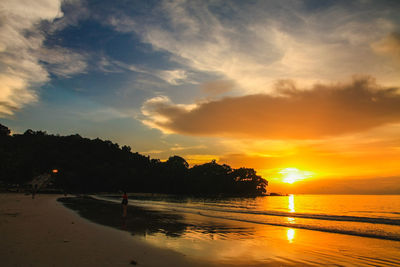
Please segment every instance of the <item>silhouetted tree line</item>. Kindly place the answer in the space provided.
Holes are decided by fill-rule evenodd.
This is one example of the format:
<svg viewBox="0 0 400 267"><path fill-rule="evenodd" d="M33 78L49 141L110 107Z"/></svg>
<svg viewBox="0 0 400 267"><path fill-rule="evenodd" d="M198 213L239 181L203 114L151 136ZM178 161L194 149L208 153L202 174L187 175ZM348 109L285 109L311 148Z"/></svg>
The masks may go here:
<svg viewBox="0 0 400 267"><path fill-rule="evenodd" d="M77 134L68 136L50 135L43 131L28 130L23 134L12 134L6 126L0 124L0 182L6 185L23 185L32 180L35 176L45 173L50 173L52 169L59 169L58 173L53 175L56 188L70 192L115 192L121 190L125 190L129 192L141 192L201 195L260 195L266 193L267 181L256 174L255 170L248 168L232 169L229 165L219 165L214 161L189 168L189 165L183 157L173 156L164 162L131 151L129 146L120 146L107 140L84 138Z"/></svg>

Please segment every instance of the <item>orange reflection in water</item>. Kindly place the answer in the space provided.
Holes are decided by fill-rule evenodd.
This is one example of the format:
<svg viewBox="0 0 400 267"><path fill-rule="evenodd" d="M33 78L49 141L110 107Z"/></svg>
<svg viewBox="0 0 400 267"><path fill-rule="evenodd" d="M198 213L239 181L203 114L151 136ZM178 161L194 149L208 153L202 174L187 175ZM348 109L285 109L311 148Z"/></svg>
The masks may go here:
<svg viewBox="0 0 400 267"><path fill-rule="evenodd" d="M287 216L287 221L292 224L294 224L296 222L295 219L296 218L288 217Z"/></svg>
<svg viewBox="0 0 400 267"><path fill-rule="evenodd" d="M295 230L291 228L290 228L288 229L287 230L287 234L286 232L287 238L287 240L290 242L288 243L292 243L294 239L295 235Z"/></svg>
<svg viewBox="0 0 400 267"><path fill-rule="evenodd" d="M290 212L293 213L295 212L294 197L294 195L290 195L288 198L288 207Z"/></svg>

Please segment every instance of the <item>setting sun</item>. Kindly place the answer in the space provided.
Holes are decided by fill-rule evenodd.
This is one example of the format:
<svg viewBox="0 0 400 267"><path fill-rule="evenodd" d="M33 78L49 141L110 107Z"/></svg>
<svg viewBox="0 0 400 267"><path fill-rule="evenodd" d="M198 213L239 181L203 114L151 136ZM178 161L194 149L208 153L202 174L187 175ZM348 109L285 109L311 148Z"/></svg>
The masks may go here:
<svg viewBox="0 0 400 267"><path fill-rule="evenodd" d="M371 266L400 266L400 0L319 1L315 0L210 0L206 1L174 0L0 0L0 266L90 266L94 265L187 266Z"/></svg>
<svg viewBox="0 0 400 267"><path fill-rule="evenodd" d="M282 176L282 182L292 184L297 181L305 179L310 177L314 174L312 172L306 171L302 171L296 168L287 168L283 169L279 172Z"/></svg>

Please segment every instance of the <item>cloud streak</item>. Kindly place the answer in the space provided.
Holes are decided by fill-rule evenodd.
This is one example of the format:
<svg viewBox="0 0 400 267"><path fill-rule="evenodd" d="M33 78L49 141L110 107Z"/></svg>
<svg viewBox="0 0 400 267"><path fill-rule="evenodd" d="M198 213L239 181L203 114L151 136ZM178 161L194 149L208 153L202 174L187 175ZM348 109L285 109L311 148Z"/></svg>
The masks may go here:
<svg viewBox="0 0 400 267"><path fill-rule="evenodd" d="M350 74L362 74L373 75L385 84L399 84L398 70L389 59L379 53L373 53L371 45L381 40L396 29L396 22L389 17L395 9L390 9L383 4L358 2L348 6L343 2L322 8L317 12L308 11L304 2L281 1L277 2L261 1L250 4L243 3L239 6L232 2L228 4L185 1L164 1L152 10L154 16L143 17L113 16L108 21L117 30L123 32L132 32L141 37L142 41L151 44L155 50L168 52L173 60L191 69L220 75L221 79L233 81L243 94L270 93L273 83L278 79L293 79L302 85L311 85L317 81L336 81L345 79ZM390 66L383 70L381 65Z"/></svg>
<svg viewBox="0 0 400 267"><path fill-rule="evenodd" d="M43 48L38 51L38 59L43 63L47 64L47 71L59 77L68 78L77 73L84 73L87 67L87 58L89 57L82 53L78 53L66 48L56 46L51 48Z"/></svg>
<svg viewBox="0 0 400 267"><path fill-rule="evenodd" d="M49 1L45 0L33 2L21 1L6 1L0 3L1 17L2 22L0 26L0 117L11 115L17 110L29 103L36 101L38 97L36 91L31 88L42 84L48 80L48 72L39 64L36 52L41 46L44 39L43 35L33 29L41 20L52 20L62 15L59 1Z"/></svg>
<svg viewBox="0 0 400 267"><path fill-rule="evenodd" d="M69 78L72 74L84 72L87 66L85 55L74 52L66 48L60 47L44 47L44 42L46 38L44 31L40 28L43 22L50 23L49 33L66 26L66 20L62 19L64 15L61 9L62 4L66 5L74 1L67 1L39 0L37 1L7 0L1 2L0 7L1 24L0 25L0 117L4 117L12 115L26 105L38 101L38 89L44 84L50 80L49 72L56 76L64 78Z"/></svg>
<svg viewBox="0 0 400 267"><path fill-rule="evenodd" d="M317 84L307 90L297 88L293 83L285 82L277 85L275 95L260 94L225 98L189 106L173 104L167 97L159 97L146 101L141 109L146 117L145 124L168 133L175 133L187 135L221 136L268 139L316 139L365 131L383 125L400 122L400 97L398 88L388 88L380 86L371 78L355 78L352 82L341 84Z"/></svg>

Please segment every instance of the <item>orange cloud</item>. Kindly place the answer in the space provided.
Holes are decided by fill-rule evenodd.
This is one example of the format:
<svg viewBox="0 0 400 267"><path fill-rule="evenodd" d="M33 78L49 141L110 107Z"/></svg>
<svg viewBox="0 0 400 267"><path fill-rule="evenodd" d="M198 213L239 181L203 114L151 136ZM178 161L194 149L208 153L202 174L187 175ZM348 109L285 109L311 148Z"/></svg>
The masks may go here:
<svg viewBox="0 0 400 267"><path fill-rule="evenodd" d="M171 132L188 135L244 137L267 139L315 139L365 131L382 125L400 122L400 97L398 88L385 88L379 85L370 77L355 78L349 83L342 83L326 85L318 84L307 90L301 90L293 84L286 82L278 85L276 89L276 95L259 94L236 97L230 97L198 104L189 108L183 105L175 105L168 99L157 97L158 100L162 99L166 101L147 101L142 108L145 112L147 125L160 129L165 132Z"/></svg>

